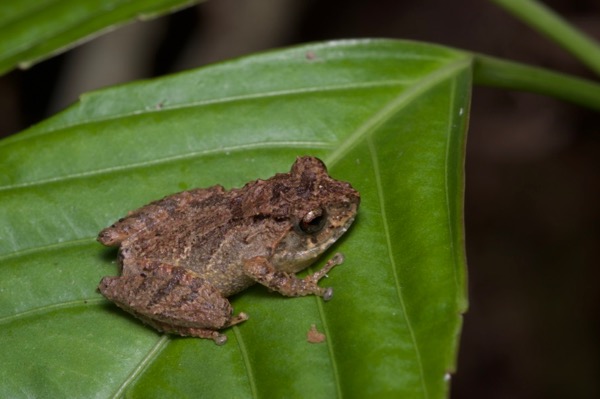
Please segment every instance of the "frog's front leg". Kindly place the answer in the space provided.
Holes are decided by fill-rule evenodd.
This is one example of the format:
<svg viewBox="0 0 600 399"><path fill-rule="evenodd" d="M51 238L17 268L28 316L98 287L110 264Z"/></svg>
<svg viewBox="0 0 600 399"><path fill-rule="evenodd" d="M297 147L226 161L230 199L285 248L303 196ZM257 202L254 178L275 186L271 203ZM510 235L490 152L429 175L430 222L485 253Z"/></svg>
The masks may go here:
<svg viewBox="0 0 600 399"><path fill-rule="evenodd" d="M141 261L137 273L116 277L104 277L98 288L105 297L150 325L161 331L183 335L212 339L219 345L225 343L228 338L221 334L217 331L244 321L248 317L243 313L232 317L233 310L228 300L222 296L218 290L192 272L184 268L153 261Z"/></svg>
<svg viewBox="0 0 600 399"><path fill-rule="evenodd" d="M333 295L333 289L330 287L324 288L317 285L318 281L322 278L334 267L342 263L344 259L342 253L337 253L322 269L301 279L297 277L292 273L277 270L273 266L265 257L255 257L245 261L243 266L245 274L261 284L286 296L296 296L317 295L322 297L326 301L330 300Z"/></svg>

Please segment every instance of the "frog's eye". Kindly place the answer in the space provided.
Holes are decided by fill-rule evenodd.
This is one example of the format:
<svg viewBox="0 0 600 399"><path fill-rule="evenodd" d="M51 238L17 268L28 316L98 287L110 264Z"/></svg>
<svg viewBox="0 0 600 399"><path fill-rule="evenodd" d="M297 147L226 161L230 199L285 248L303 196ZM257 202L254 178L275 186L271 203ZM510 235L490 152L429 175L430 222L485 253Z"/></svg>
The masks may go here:
<svg viewBox="0 0 600 399"><path fill-rule="evenodd" d="M299 229L306 234L313 234L318 232L322 230L325 225L326 221L326 214L324 210L319 208L309 211L302 219L298 224Z"/></svg>

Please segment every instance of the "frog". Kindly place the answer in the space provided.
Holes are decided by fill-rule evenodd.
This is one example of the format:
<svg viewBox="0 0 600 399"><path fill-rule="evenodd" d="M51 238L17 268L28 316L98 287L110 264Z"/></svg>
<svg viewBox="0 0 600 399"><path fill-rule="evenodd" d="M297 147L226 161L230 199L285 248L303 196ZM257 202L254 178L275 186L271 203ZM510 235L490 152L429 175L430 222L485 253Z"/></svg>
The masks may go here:
<svg viewBox="0 0 600 399"><path fill-rule="evenodd" d="M258 283L287 297L315 295L328 302L333 296L333 287L321 287L317 283L345 259L338 252L319 270L300 279L296 274L310 266L349 229L356 217L361 196L348 182L332 179L323 161L313 156L297 157L288 173L278 173L269 178L252 181L239 188L226 189L220 185L189 190L170 195L134 210L98 234L97 240L105 246L118 247L118 260L120 275L103 277L98 286L100 293L121 308L162 333L210 339L220 346L228 340L222 330L248 320L248 315L243 312L235 314L229 298Z"/></svg>

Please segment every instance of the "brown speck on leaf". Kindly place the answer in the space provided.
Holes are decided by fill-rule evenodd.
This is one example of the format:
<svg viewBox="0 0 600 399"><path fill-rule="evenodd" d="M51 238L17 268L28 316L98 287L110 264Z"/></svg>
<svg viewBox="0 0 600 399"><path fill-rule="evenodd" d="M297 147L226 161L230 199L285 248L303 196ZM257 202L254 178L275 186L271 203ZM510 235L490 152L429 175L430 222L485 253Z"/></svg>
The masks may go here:
<svg viewBox="0 0 600 399"><path fill-rule="evenodd" d="M325 334L322 333L318 331L315 324L312 324L308 332L307 333L307 341L310 343L320 343L324 342L326 338Z"/></svg>
<svg viewBox="0 0 600 399"><path fill-rule="evenodd" d="M316 59L316 54L312 51L307 51L305 55L306 59L310 61Z"/></svg>

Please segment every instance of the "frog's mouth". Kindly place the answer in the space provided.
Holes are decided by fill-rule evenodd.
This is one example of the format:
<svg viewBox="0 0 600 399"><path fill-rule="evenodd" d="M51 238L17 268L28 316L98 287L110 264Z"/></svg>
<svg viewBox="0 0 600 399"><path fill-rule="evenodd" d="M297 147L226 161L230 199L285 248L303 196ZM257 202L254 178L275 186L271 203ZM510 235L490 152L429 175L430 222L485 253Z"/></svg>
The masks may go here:
<svg viewBox="0 0 600 399"><path fill-rule="evenodd" d="M292 229L279 244L272 259L273 265L279 270L291 273L295 273L308 267L349 229L355 218L354 216L355 212L352 212L353 216L341 220L331 217L325 227L320 232L313 234L307 234L302 232L298 229Z"/></svg>

